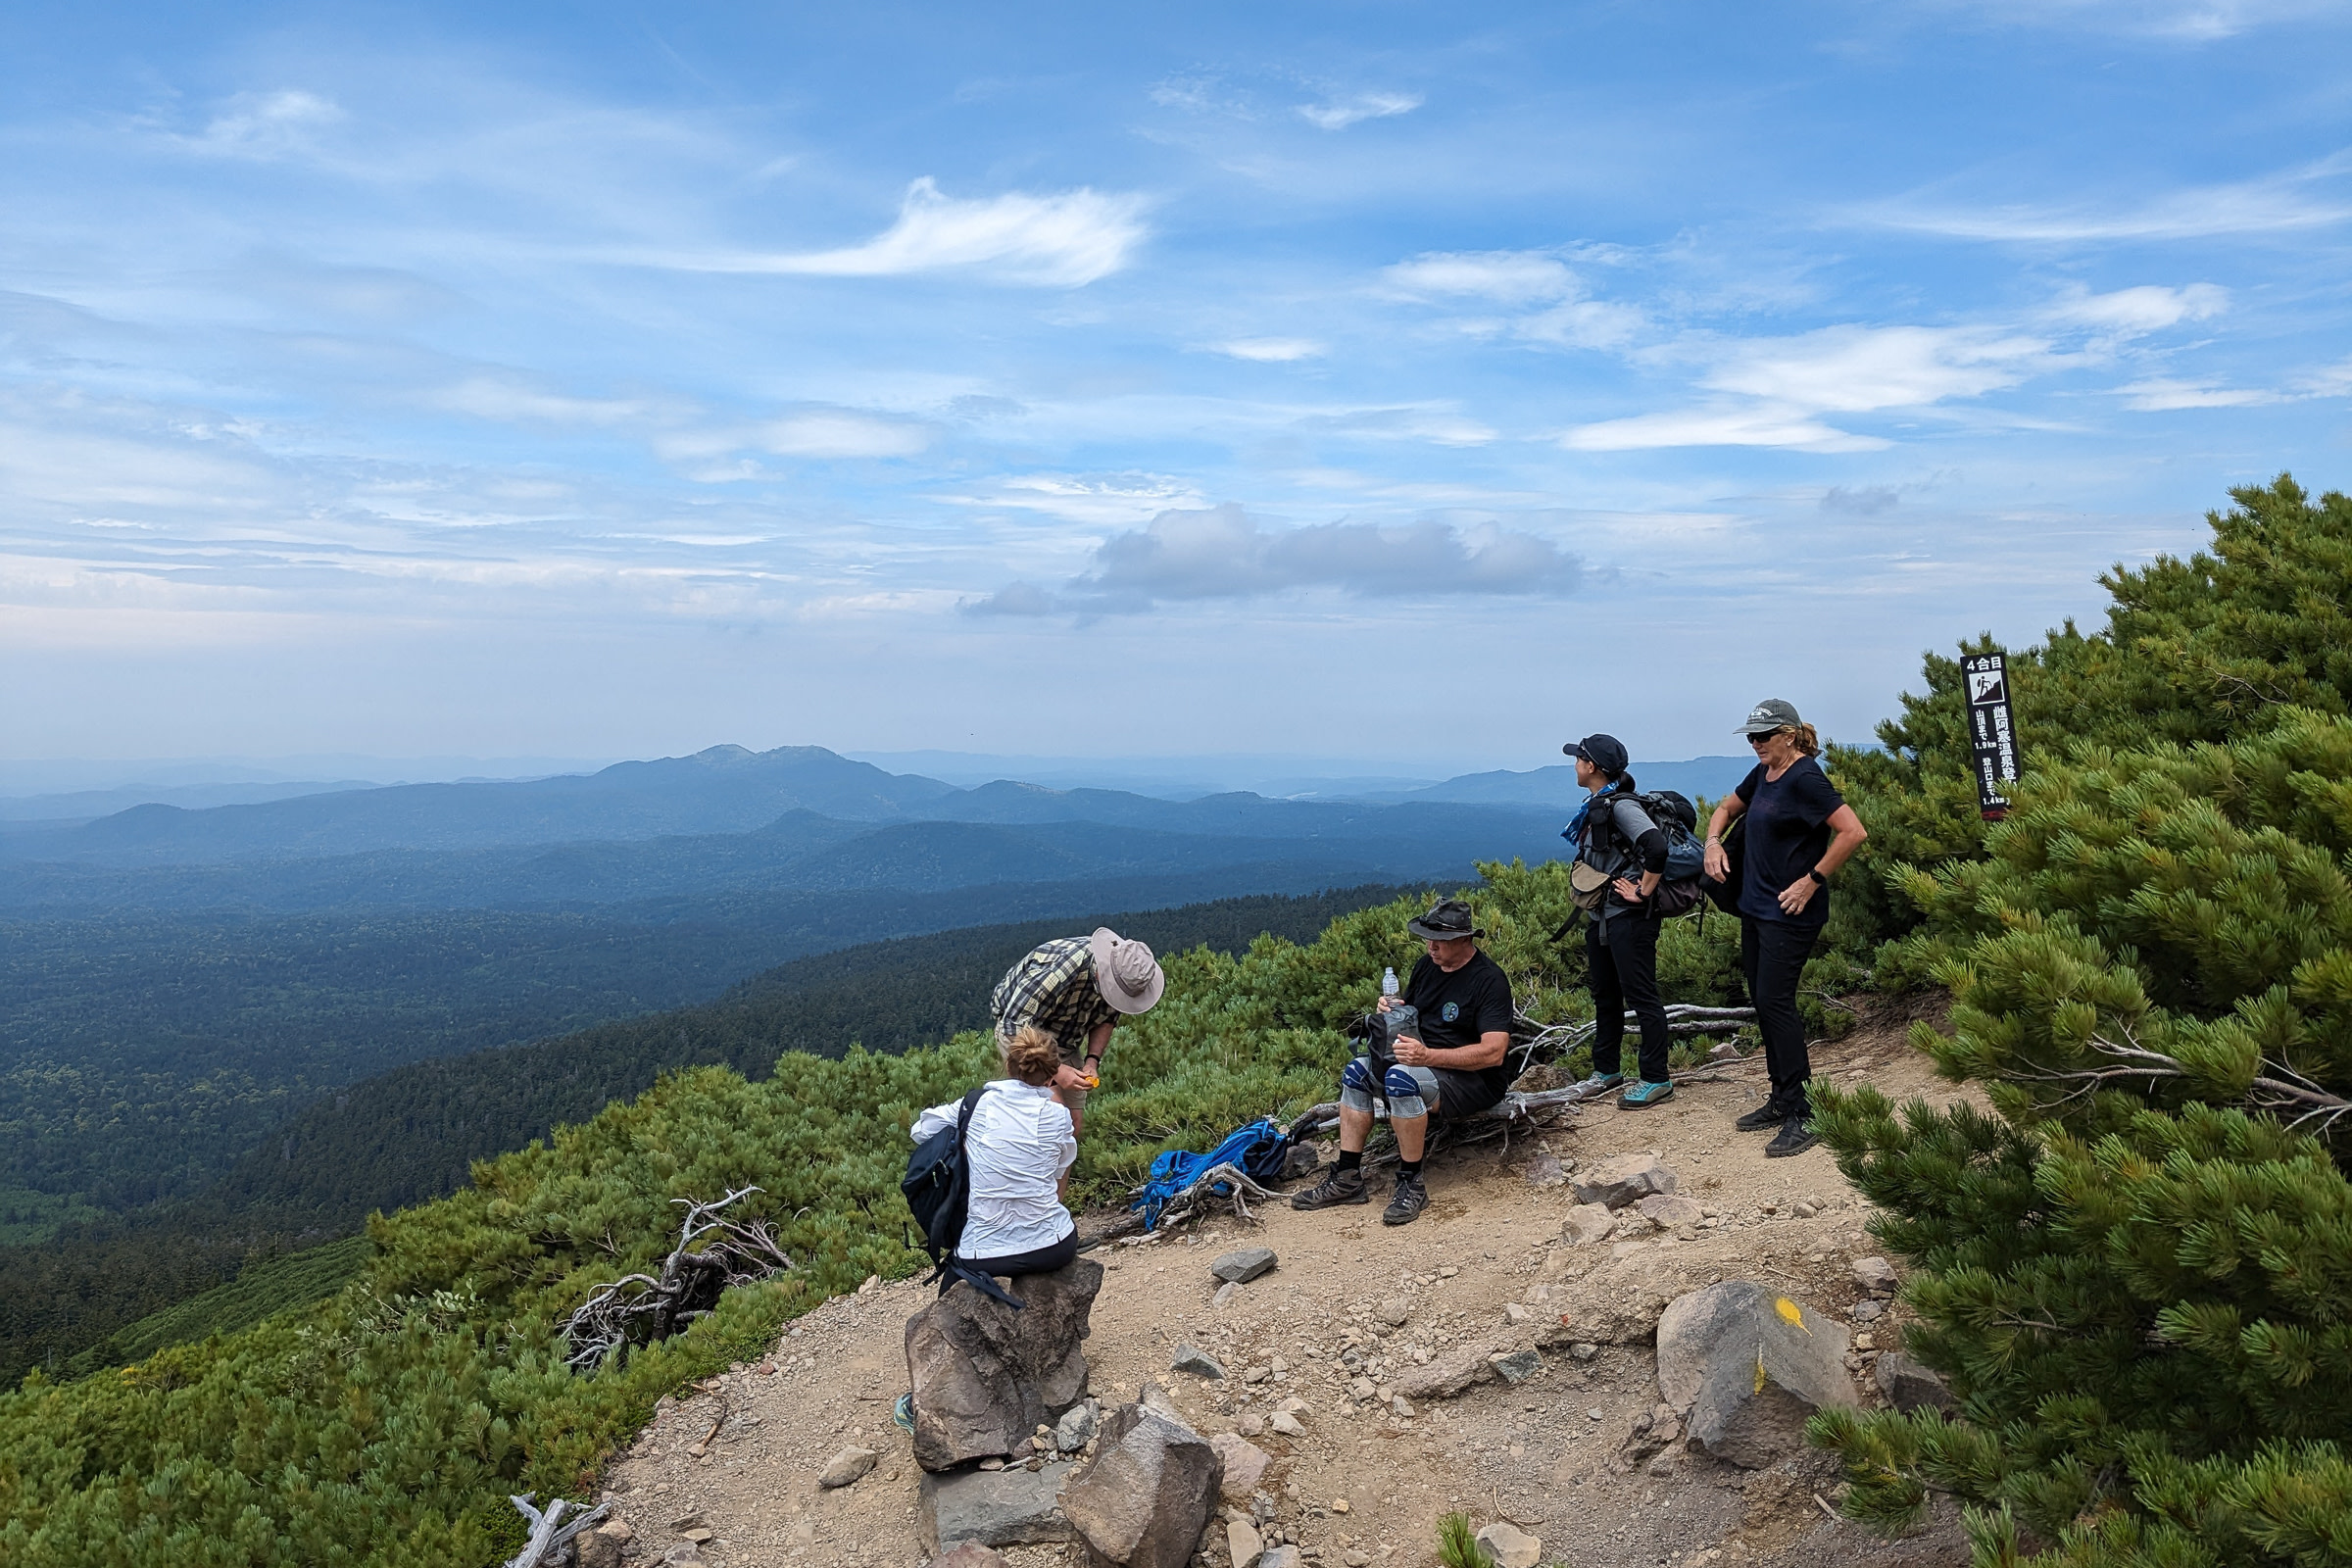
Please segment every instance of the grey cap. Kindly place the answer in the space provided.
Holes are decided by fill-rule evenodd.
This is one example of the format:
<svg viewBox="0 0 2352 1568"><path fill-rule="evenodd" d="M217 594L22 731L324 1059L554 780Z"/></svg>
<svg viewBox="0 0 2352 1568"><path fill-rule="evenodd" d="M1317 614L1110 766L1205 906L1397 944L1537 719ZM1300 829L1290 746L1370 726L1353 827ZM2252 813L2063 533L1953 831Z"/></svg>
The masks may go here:
<svg viewBox="0 0 2352 1568"><path fill-rule="evenodd" d="M1786 728L1795 728L1802 723L1795 706L1782 699L1770 698L1757 703L1736 732L1749 737L1767 734Z"/></svg>

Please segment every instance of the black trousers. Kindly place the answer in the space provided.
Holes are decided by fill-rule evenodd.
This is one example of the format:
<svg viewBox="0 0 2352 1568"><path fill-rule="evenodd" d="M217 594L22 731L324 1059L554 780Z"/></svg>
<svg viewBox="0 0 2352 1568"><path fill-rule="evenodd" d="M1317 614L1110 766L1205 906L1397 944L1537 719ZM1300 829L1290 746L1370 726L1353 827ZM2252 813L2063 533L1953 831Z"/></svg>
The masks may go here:
<svg viewBox="0 0 2352 1568"><path fill-rule="evenodd" d="M1796 999L1800 975L1819 936L1819 928L1741 916L1740 962L1751 1004L1755 1007L1772 1088L1771 1102L1787 1116L1807 1117L1811 1114L1807 1087L1810 1076L1809 1054Z"/></svg>
<svg viewBox="0 0 2352 1568"><path fill-rule="evenodd" d="M1075 1229L1055 1244L1022 1252L992 1257L957 1259L960 1266L977 1274L999 1278L1050 1273L1068 1265L1078 1257L1078 1237ZM951 1272L942 1279L941 1296L956 1282L956 1276Z"/></svg>
<svg viewBox="0 0 2352 1568"><path fill-rule="evenodd" d="M1620 1072L1626 1010L1634 1011L1641 1024L1640 1078L1659 1084L1669 1080L1670 1034L1656 976L1656 956L1661 921L1636 913L1615 914L1607 921L1607 944L1601 944L1602 926L1596 919L1588 924L1586 939L1589 989L1595 1010L1595 1031L1592 1048L1592 1070L1601 1073Z"/></svg>

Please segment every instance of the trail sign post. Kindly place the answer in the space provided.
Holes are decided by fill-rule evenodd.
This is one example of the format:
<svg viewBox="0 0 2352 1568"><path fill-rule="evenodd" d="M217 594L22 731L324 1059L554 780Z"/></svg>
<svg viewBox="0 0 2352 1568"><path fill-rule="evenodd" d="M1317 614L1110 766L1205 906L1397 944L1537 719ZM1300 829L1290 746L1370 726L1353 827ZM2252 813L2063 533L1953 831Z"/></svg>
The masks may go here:
<svg viewBox="0 0 2352 1568"><path fill-rule="evenodd" d="M1990 821L2003 820L2012 805L2003 788L2018 779L2017 748L2004 653L1995 652L1964 657L1962 663L1982 818Z"/></svg>

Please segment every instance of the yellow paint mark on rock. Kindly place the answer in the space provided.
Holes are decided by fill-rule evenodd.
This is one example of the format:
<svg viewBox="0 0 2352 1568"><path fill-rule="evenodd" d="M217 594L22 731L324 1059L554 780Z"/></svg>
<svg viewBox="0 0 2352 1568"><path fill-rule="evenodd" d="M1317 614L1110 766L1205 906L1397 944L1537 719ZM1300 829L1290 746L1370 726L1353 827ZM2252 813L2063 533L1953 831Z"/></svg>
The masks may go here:
<svg viewBox="0 0 2352 1568"><path fill-rule="evenodd" d="M1803 1321L1802 1310L1789 1298L1783 1297L1776 1300L1776 1310L1784 1320L1805 1332L1810 1336L1812 1332Z"/></svg>

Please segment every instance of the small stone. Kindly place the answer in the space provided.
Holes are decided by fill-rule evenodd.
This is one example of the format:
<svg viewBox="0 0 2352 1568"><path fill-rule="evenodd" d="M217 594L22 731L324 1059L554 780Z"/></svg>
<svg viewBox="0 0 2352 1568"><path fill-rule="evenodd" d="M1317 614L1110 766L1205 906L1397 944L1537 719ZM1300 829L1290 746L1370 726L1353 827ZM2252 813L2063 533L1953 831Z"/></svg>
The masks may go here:
<svg viewBox="0 0 2352 1568"><path fill-rule="evenodd" d="M932 1560L926 1568L1008 1568L1007 1560L992 1548L976 1541L966 1541Z"/></svg>
<svg viewBox="0 0 2352 1568"><path fill-rule="evenodd" d="M1217 1279L1236 1284L1247 1283L1259 1277L1277 1266L1277 1255L1273 1250L1262 1246L1237 1250L1220 1255L1211 1265L1211 1272Z"/></svg>
<svg viewBox="0 0 2352 1568"><path fill-rule="evenodd" d="M1700 1206L1690 1199L1674 1194L1655 1194L1638 1200L1634 1206L1641 1215L1661 1230L1670 1230L1695 1223L1704 1217Z"/></svg>
<svg viewBox="0 0 2352 1568"><path fill-rule="evenodd" d="M1476 1539L1487 1550L1496 1568L1536 1568L1542 1560L1542 1541L1505 1522L1495 1522L1477 1531Z"/></svg>
<svg viewBox="0 0 2352 1568"><path fill-rule="evenodd" d="M1262 1434L1266 1429L1267 1424L1264 1418L1254 1413L1246 1413L1237 1419L1236 1431L1245 1438L1253 1438Z"/></svg>
<svg viewBox="0 0 2352 1568"><path fill-rule="evenodd" d="M1402 1298L1389 1298L1380 1302L1376 1314L1382 1322L1392 1327L1403 1326L1410 1314L1410 1304Z"/></svg>
<svg viewBox="0 0 2352 1568"><path fill-rule="evenodd" d="M1612 1209L1632 1204L1643 1197L1676 1191L1676 1173L1661 1163L1653 1153L1636 1152L1618 1155L1603 1162L1576 1185L1575 1193L1580 1204L1597 1203Z"/></svg>
<svg viewBox="0 0 2352 1568"><path fill-rule="evenodd" d="M672 1547L662 1558L663 1568L702 1568L704 1561L696 1545L689 1544Z"/></svg>
<svg viewBox="0 0 2352 1568"><path fill-rule="evenodd" d="M1296 1396L1290 1396L1281 1400L1275 1407L1278 1412L1298 1415L1311 1414L1311 1408L1304 1400Z"/></svg>
<svg viewBox="0 0 2352 1568"><path fill-rule="evenodd" d="M1798 1200L1793 1206L1793 1213L1800 1218L1808 1218L1815 1217L1819 1212L1819 1207L1815 1203L1804 1200Z"/></svg>
<svg viewBox="0 0 2352 1568"><path fill-rule="evenodd" d="M1004 1460L1000 1457L988 1457L982 1459L978 1462L977 1469L986 1472L993 1472L1002 1471L1004 1467Z"/></svg>
<svg viewBox="0 0 2352 1568"><path fill-rule="evenodd" d="M1240 1293L1240 1285L1229 1282L1219 1286L1212 1298L1212 1307L1223 1308Z"/></svg>
<svg viewBox="0 0 2352 1568"><path fill-rule="evenodd" d="M1492 1356L1489 1362L1507 1384L1522 1384L1542 1369L1542 1359L1540 1353L1532 1348Z"/></svg>
<svg viewBox="0 0 2352 1568"><path fill-rule="evenodd" d="M831 1490L851 1486L873 1469L879 1456L875 1450L855 1446L845 1446L833 1455L820 1472L817 1482L821 1488Z"/></svg>
<svg viewBox="0 0 2352 1568"><path fill-rule="evenodd" d="M1248 1498L1258 1486L1272 1460L1273 1456L1237 1434L1219 1434L1209 1440L1223 1466L1220 1487L1227 1500L1237 1502Z"/></svg>
<svg viewBox="0 0 2352 1568"><path fill-rule="evenodd" d="M698 1547L715 1539L715 1533L706 1527L700 1527L683 1533L688 1541Z"/></svg>
<svg viewBox="0 0 2352 1568"><path fill-rule="evenodd" d="M1302 1555L1299 1547L1294 1544L1284 1544L1269 1548L1259 1560L1258 1568L1302 1568Z"/></svg>
<svg viewBox="0 0 2352 1568"><path fill-rule="evenodd" d="M1343 1497L1334 1499L1330 1505L1330 1511L1336 1514L1344 1515L1349 1512L1349 1504L1348 1498Z"/></svg>
<svg viewBox="0 0 2352 1568"><path fill-rule="evenodd" d="M1232 1568L1254 1568L1265 1550L1265 1544L1257 1530L1247 1519L1236 1517L1229 1520L1226 1527L1226 1542Z"/></svg>
<svg viewBox="0 0 2352 1568"><path fill-rule="evenodd" d="M623 1544L621 1541L606 1534L600 1529L585 1532L574 1540L574 1559L576 1568L620 1568L623 1557Z"/></svg>
<svg viewBox="0 0 2352 1568"><path fill-rule="evenodd" d="M1549 1152L1542 1152L1529 1161L1525 1173L1528 1185L1540 1189L1555 1188L1565 1184L1566 1171L1560 1160Z"/></svg>
<svg viewBox="0 0 2352 1568"><path fill-rule="evenodd" d="M1853 1260L1852 1276L1859 1288L1876 1295L1892 1295L1899 1287L1899 1279L1893 1267L1886 1257L1874 1255Z"/></svg>
<svg viewBox="0 0 2352 1568"><path fill-rule="evenodd" d="M1370 1378L1358 1376L1349 1385L1349 1396L1360 1402L1373 1398L1377 1392L1377 1387Z"/></svg>
<svg viewBox="0 0 2352 1568"><path fill-rule="evenodd" d="M1170 1370L1191 1373L1209 1380L1223 1380L1227 1374L1221 1363L1190 1344L1179 1344L1170 1366Z"/></svg>
<svg viewBox="0 0 2352 1568"><path fill-rule="evenodd" d="M1563 1223L1561 1235L1564 1242L1574 1246L1592 1245L1603 1240L1610 1234L1615 1222L1614 1214L1603 1204L1590 1203L1571 1208Z"/></svg>
<svg viewBox="0 0 2352 1568"><path fill-rule="evenodd" d="M1883 1316L1886 1310L1885 1302L1867 1298L1855 1304L1849 1315L1852 1321L1858 1324L1873 1322Z"/></svg>
<svg viewBox="0 0 2352 1568"><path fill-rule="evenodd" d="M704 1515L700 1511L688 1513L670 1521L668 1527L671 1531L682 1534L688 1531L703 1528L706 1522Z"/></svg>
<svg viewBox="0 0 2352 1568"><path fill-rule="evenodd" d="M756 1367L757 1373L761 1376L774 1376L778 1368L772 1361L763 1361Z"/></svg>
<svg viewBox="0 0 2352 1568"><path fill-rule="evenodd" d="M1459 1271L1456 1266L1446 1265L1439 1268L1438 1275L1440 1279L1450 1279L1456 1277Z"/></svg>
<svg viewBox="0 0 2352 1568"><path fill-rule="evenodd" d="M1397 1417L1410 1420L1415 1414L1414 1405L1400 1394L1391 1398L1391 1408Z"/></svg>
<svg viewBox="0 0 2352 1568"><path fill-rule="evenodd" d="M1942 1379L1927 1366L1901 1351L1890 1350L1878 1355L1874 1376L1879 1388L1896 1409L1907 1413L1923 1407L1949 1410L1956 1401Z"/></svg>
<svg viewBox="0 0 2352 1568"><path fill-rule="evenodd" d="M1528 1306L1517 1302L1505 1303L1503 1310L1506 1322L1513 1325L1521 1325L1531 1320L1534 1314Z"/></svg>
<svg viewBox="0 0 2352 1568"><path fill-rule="evenodd" d="M1296 1414L1277 1410L1267 1421L1267 1427L1275 1434L1296 1440L1306 1438L1306 1429Z"/></svg>
<svg viewBox="0 0 2352 1568"><path fill-rule="evenodd" d="M1344 1554L1344 1561L1348 1568L1367 1568L1371 1561L1370 1555L1359 1549L1349 1548Z"/></svg>
<svg viewBox="0 0 2352 1568"><path fill-rule="evenodd" d="M1256 1385L1267 1381L1272 1375L1272 1367L1261 1364L1246 1368L1241 1375L1242 1382L1249 1385Z"/></svg>
<svg viewBox="0 0 2352 1568"><path fill-rule="evenodd" d="M1598 1356L1598 1345L1587 1342L1576 1342L1570 1348L1570 1354L1576 1360L1590 1362Z"/></svg>
<svg viewBox="0 0 2352 1568"><path fill-rule="evenodd" d="M1054 1446L1061 1452L1075 1452L1084 1447L1096 1432L1099 1416L1094 1402L1090 1399L1079 1403L1063 1414L1053 1430Z"/></svg>

